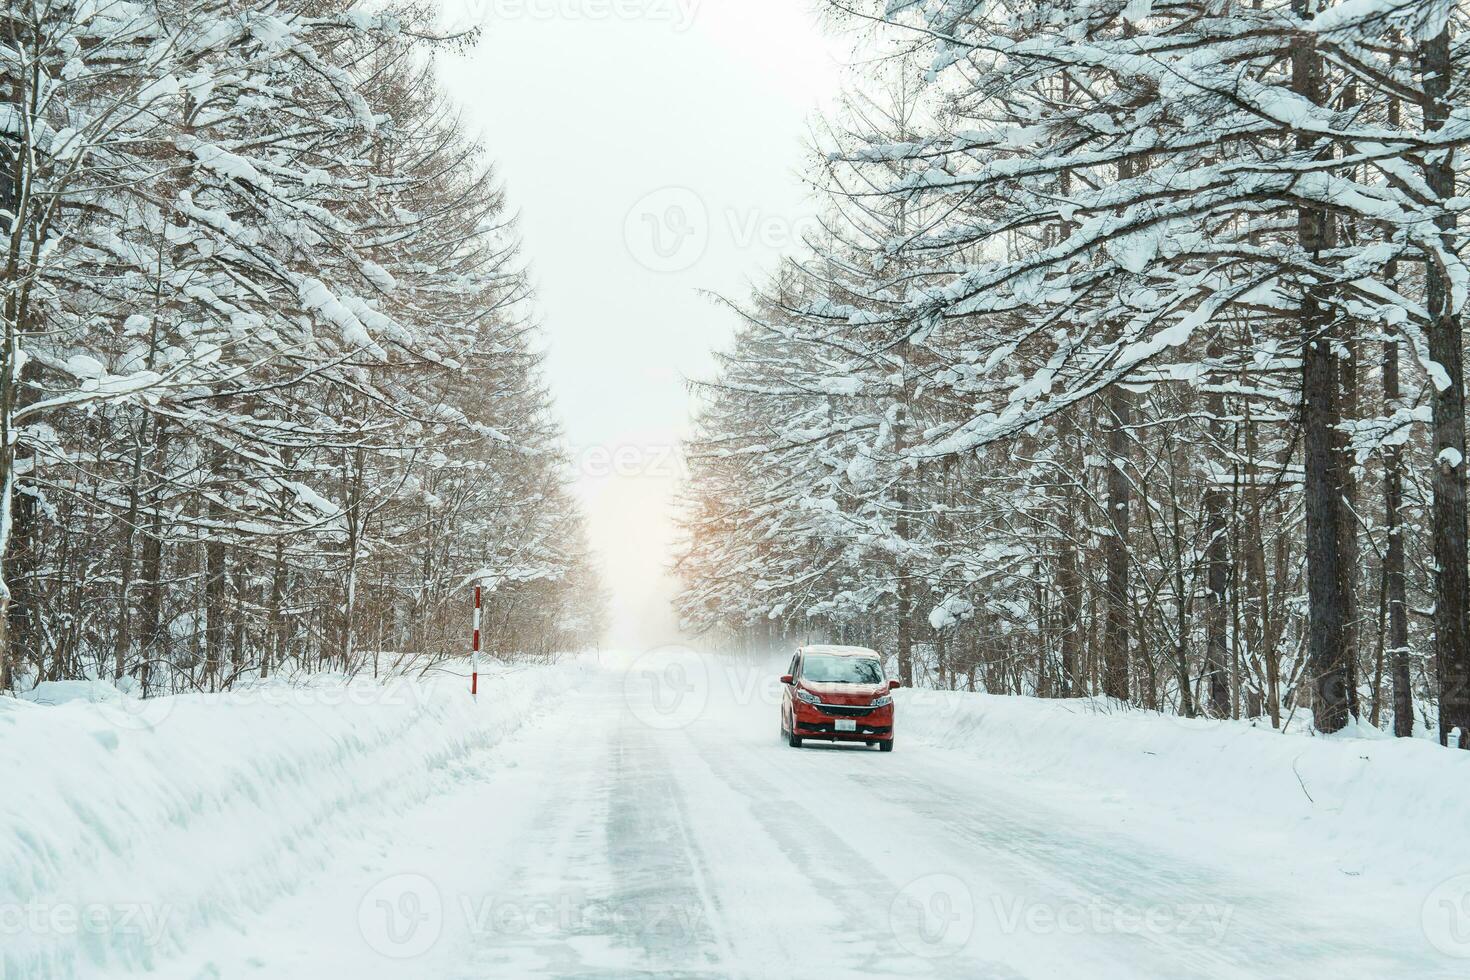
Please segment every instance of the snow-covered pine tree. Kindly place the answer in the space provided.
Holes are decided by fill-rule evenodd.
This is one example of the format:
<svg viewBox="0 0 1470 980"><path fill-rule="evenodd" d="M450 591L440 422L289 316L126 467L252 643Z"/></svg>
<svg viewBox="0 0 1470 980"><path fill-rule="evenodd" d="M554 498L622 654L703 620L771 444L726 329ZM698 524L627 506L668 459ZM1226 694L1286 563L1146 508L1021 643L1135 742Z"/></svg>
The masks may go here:
<svg viewBox="0 0 1470 980"><path fill-rule="evenodd" d="M236 3L125 5L13 5L6 54L6 164L14 188L7 277L6 440L6 578L14 590L0 672L56 677L104 672L154 688L227 685L245 670L359 669L387 643L443 654L458 650L462 600L472 579L535 585L560 627L531 638L526 628L487 638L505 652L587 642L600 627L600 598L538 365L527 287L507 209L476 144L464 138L431 73L435 36L420 10ZM411 620L403 596L421 601Z"/></svg>

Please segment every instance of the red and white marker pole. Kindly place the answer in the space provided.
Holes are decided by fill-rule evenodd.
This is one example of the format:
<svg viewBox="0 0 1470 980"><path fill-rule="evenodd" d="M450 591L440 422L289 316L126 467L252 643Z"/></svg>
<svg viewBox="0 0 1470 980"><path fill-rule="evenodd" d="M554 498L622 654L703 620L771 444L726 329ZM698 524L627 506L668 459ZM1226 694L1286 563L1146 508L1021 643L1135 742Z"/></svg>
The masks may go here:
<svg viewBox="0 0 1470 980"><path fill-rule="evenodd" d="M480 648L481 589L480 585L476 585L474 593L471 668L471 691L472 697L477 697L478 671L478 656Z"/></svg>

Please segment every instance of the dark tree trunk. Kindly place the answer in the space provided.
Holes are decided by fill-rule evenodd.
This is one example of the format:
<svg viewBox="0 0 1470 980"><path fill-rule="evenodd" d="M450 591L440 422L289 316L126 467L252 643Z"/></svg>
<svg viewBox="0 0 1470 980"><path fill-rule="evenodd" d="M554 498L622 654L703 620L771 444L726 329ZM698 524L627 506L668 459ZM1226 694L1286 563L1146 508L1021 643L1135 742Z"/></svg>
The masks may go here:
<svg viewBox="0 0 1470 980"><path fill-rule="evenodd" d="M145 660L157 656L160 651L162 628L162 565L163 551L161 541L162 528L156 516L150 523L149 533L145 535L141 551L141 577L142 595L139 605L139 641Z"/></svg>
<svg viewBox="0 0 1470 980"><path fill-rule="evenodd" d="M284 539L278 536L275 543L268 613L268 636L264 639L260 672L262 680L269 676L274 663L278 663L285 648L285 629L282 611L286 576Z"/></svg>
<svg viewBox="0 0 1470 980"><path fill-rule="evenodd" d="M1359 685L1361 666L1359 607L1357 590L1359 557L1356 510L1358 497L1356 481L1352 473L1352 460L1347 434L1340 429L1335 429L1336 448L1333 454L1342 501L1340 510L1338 570L1343 579L1341 589L1344 609L1343 622L1343 659L1346 671L1346 693L1350 715L1360 718ZM1338 419L1354 419L1358 417L1356 396L1357 376L1356 342L1349 336L1341 341L1342 356L1338 360L1340 374Z"/></svg>
<svg viewBox="0 0 1470 980"><path fill-rule="evenodd" d="M163 520L158 490L154 487L146 496L150 512L147 532L143 536L140 567L140 585L142 593L139 605L138 641L143 661L140 677L146 689L150 678L149 664L152 660L168 653L164 640L163 619L163 568L164 564L163 533ZM153 428L152 458L161 469L167 445L167 429L162 419L156 419Z"/></svg>
<svg viewBox="0 0 1470 980"><path fill-rule="evenodd" d="M9 602L4 611L5 627L0 652L0 691L13 686L13 665L27 659L40 666L44 648L39 611L41 592L38 577L40 569L40 517L36 496L21 490L22 480L17 476L11 491L11 526L7 552L3 564L5 580L10 589ZM40 366L34 361L22 367L15 378L16 384L8 393L11 413L32 403L40 396L37 381ZM13 468L20 466L12 445L7 455L7 465Z"/></svg>
<svg viewBox="0 0 1470 980"><path fill-rule="evenodd" d="M1338 468L1333 458L1337 445L1334 428L1340 420L1336 396L1338 375L1332 348L1332 313L1321 309L1314 295L1306 296L1301 310L1304 333L1302 426L1304 431L1306 516L1309 612L1308 639L1308 666L1317 729L1333 733L1346 726L1348 718L1348 676L1343 634L1346 611L1340 561L1341 489L1337 481Z"/></svg>
<svg viewBox="0 0 1470 980"><path fill-rule="evenodd" d="M1392 692L1395 737L1412 737L1415 721L1409 656L1407 588L1402 516L1403 498L1403 444L1396 443L1388 447L1385 464L1385 519L1387 538L1384 560L1384 597L1387 630L1386 645ZM1402 407L1399 351L1404 337L1392 333L1385 342L1382 370L1385 413L1391 417ZM1401 102L1393 97L1388 106L1389 125L1397 128L1401 123ZM1391 262L1386 271L1389 282L1398 286L1397 262Z"/></svg>
<svg viewBox="0 0 1470 980"><path fill-rule="evenodd" d="M19 277L22 236L18 232L26 155L18 141L5 141L6 150L0 175L0 205L13 217L6 225L6 257L4 275L7 282L14 283ZM15 475L15 444L12 420L20 383L12 361L6 356L0 356L0 492L8 496L0 504L14 529ZM14 683L15 647L13 633L15 605L10 561L13 537L0 542L0 690L12 690ZM19 290L9 289L2 314L4 335L0 337L0 352L8 352L16 341L20 328ZM8 67L16 63L11 58L5 68L3 98L9 105L21 104L23 97L23 85L18 75Z"/></svg>
<svg viewBox="0 0 1470 980"><path fill-rule="evenodd" d="M1060 697L1078 696L1081 686L1080 658L1081 654L1081 586L1075 538L1075 526L1072 511L1072 502L1069 495L1064 512L1063 539L1058 563L1058 585L1060 608L1060 644L1061 660Z"/></svg>
<svg viewBox="0 0 1470 980"><path fill-rule="evenodd" d="M1184 515L1178 484L1178 476L1182 468L1176 441L1171 440L1169 449L1168 494L1171 515L1170 524L1171 560L1175 600L1174 607L1175 622L1174 629L1173 669L1179 693L1179 711L1184 717L1195 718L1198 714L1198 704L1190 673L1190 604L1187 599L1190 586L1186 569ZM1155 671L1150 669L1148 673L1149 685L1148 708L1158 710L1157 684ZM1135 617L1141 622L1143 617Z"/></svg>
<svg viewBox="0 0 1470 980"><path fill-rule="evenodd" d="M1080 570L1078 501L1076 489L1069 482L1060 500L1059 527L1059 544L1057 560L1057 585L1059 608L1060 684L1059 697L1072 697L1085 692L1082 641L1082 609L1083 587ZM1070 412L1062 417L1059 428L1067 474L1081 473L1079 449L1074 417Z"/></svg>
<svg viewBox="0 0 1470 980"><path fill-rule="evenodd" d="M1228 681L1229 659L1226 640L1227 614L1227 592L1230 573L1229 543L1227 536L1227 494L1217 486L1210 486L1205 493L1206 581L1207 627L1205 691L1209 713L1216 718L1230 717L1231 711L1230 689ZM1211 410L1218 413L1220 406L1216 403Z"/></svg>
<svg viewBox="0 0 1470 980"><path fill-rule="evenodd" d="M224 604L226 590L225 573L225 546L213 535L206 545L206 587L205 591L206 613L206 669L212 691L219 680L227 620Z"/></svg>
<svg viewBox="0 0 1470 980"><path fill-rule="evenodd" d="M1427 264L1426 304L1429 314L1428 344L1430 357L1444 372L1432 385L1433 449L1435 456L1433 476L1433 515L1436 594L1435 599L1435 656L1440 688L1439 723L1441 742L1470 749L1470 599L1467 595L1467 553L1464 461L1465 439L1463 357L1459 316L1450 307L1448 288L1438 263L1431 256ZM1449 114L1450 44L1447 26L1437 37L1421 44L1420 57L1425 101L1423 108L1426 129L1439 130ZM1455 172L1452 150L1425 160L1425 180L1438 199L1444 202L1455 195ZM1448 213L1436 219L1448 250L1455 221Z"/></svg>
<svg viewBox="0 0 1470 980"><path fill-rule="evenodd" d="M1348 669L1344 655L1346 606L1340 565L1343 509L1336 427L1340 420L1339 373L1334 346L1337 339L1333 311L1322 301L1322 286L1312 283L1305 289L1300 310L1302 345L1302 423L1305 452L1305 493L1308 596L1308 677L1316 727L1323 732L1336 732L1348 722ZM1292 48L1292 90L1316 105L1322 102L1321 64L1312 35L1301 33ZM1332 245L1332 217L1324 207L1301 207L1297 212L1299 240L1303 249L1314 256ZM1309 136L1298 137L1299 150L1324 152L1319 139ZM1307 0L1294 0L1299 14L1311 16Z"/></svg>
<svg viewBox="0 0 1470 980"><path fill-rule="evenodd" d="M1386 642L1392 688L1395 736L1412 737L1414 718L1409 659L1405 561L1401 515L1403 497L1402 446L1394 445L1388 448L1385 466L1385 513L1387 536L1384 564L1387 634ZM1400 387L1398 338L1389 338L1385 346L1382 375L1386 410L1390 415L1400 407Z"/></svg>
<svg viewBox="0 0 1470 980"><path fill-rule="evenodd" d="M128 491L128 506L125 514L120 559L119 607L117 631L114 650L114 680L119 680L124 676L132 643L131 621L132 617L131 594L133 583L135 541L140 514L140 485L146 433L146 416L141 413L136 431Z"/></svg>
<svg viewBox="0 0 1470 980"><path fill-rule="evenodd" d="M1107 436L1108 461L1107 490L1108 524L1111 530L1104 542L1106 574L1106 617L1104 625L1102 687L1105 696L1127 701L1130 691L1129 656L1129 568L1128 543L1131 489L1125 468L1129 457L1131 403L1128 391L1116 384L1109 389L1108 407L1111 418Z"/></svg>
<svg viewBox="0 0 1470 980"><path fill-rule="evenodd" d="M16 491L12 503L12 524L9 553L6 564L12 593L7 615L10 651L14 664L29 660L39 665L45 645L42 641L39 611L41 596L39 580L40 518L35 497L28 493Z"/></svg>
<svg viewBox="0 0 1470 980"><path fill-rule="evenodd" d="M360 444L353 449L350 475L344 494L347 500L346 514L348 527L347 542L347 562L343 597L339 654L342 671L352 671L356 648L358 597L358 585L363 538L366 532L365 507L365 448Z"/></svg>
<svg viewBox="0 0 1470 980"><path fill-rule="evenodd" d="M913 685L913 663L912 652L913 644L911 606L907 577L900 567L897 585L896 608L896 649L899 671L899 679L906 688Z"/></svg>
<svg viewBox="0 0 1470 980"><path fill-rule="evenodd" d="M910 572L902 555L894 557L893 568L895 577L894 588L896 604L896 642L900 681L906 687L913 686L913 598ZM894 523L895 533L899 541L908 542L911 531L909 510L911 503L907 480L900 479L897 483L894 497L897 510ZM900 404L893 427L895 451L902 451L906 444L906 426L908 422L908 405ZM904 391L908 390L906 380Z"/></svg>
<svg viewBox="0 0 1470 980"><path fill-rule="evenodd" d="M226 555L221 526L228 517L217 499L222 492L220 476L222 463L217 456L210 473L215 477L217 486L207 488L209 495L205 511L207 519L205 550L205 612L206 670L211 691L218 684L228 622L225 606L226 586Z"/></svg>

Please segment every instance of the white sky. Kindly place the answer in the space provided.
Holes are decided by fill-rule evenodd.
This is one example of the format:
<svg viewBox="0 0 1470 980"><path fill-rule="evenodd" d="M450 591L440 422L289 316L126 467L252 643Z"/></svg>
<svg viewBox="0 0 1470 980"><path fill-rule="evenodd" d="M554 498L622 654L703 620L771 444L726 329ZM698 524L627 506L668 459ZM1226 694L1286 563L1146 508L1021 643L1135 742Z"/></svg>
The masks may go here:
<svg viewBox="0 0 1470 980"><path fill-rule="evenodd" d="M669 507L678 473L673 451L688 422L689 401L682 378L711 375L710 351L725 345L734 320L697 292L704 289L741 299L812 219L802 182L809 122L834 98L844 78L845 42L823 35L810 0L450 0L449 21L481 23L485 31L474 50L443 60L443 79L482 136L520 216L526 254L536 280L549 351L548 373L558 410L579 460L579 487L613 598L612 645L640 649L676 639L667 576L673 532Z"/></svg>

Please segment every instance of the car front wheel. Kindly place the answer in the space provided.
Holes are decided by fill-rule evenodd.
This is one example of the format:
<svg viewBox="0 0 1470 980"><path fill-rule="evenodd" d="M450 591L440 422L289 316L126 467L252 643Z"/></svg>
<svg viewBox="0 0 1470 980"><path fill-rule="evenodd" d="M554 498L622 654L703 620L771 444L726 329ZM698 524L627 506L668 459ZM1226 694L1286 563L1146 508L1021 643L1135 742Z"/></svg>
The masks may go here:
<svg viewBox="0 0 1470 980"><path fill-rule="evenodd" d="M893 751L894 743L892 739L879 742L878 744L880 752L889 752Z"/></svg>

